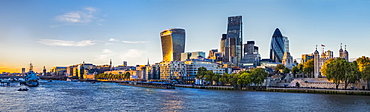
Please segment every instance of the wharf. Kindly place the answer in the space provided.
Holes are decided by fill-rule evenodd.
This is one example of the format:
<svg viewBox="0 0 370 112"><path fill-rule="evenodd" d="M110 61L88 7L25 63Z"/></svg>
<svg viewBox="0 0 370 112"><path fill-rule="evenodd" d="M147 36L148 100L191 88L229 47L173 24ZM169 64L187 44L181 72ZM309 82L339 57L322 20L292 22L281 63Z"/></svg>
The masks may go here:
<svg viewBox="0 0 370 112"><path fill-rule="evenodd" d="M352 95L361 95L370 96L370 91L362 90L345 90L329 89L318 89L302 88L270 88L270 87L266 89L266 91L271 92L282 92L299 93L306 93L323 94L335 94Z"/></svg>

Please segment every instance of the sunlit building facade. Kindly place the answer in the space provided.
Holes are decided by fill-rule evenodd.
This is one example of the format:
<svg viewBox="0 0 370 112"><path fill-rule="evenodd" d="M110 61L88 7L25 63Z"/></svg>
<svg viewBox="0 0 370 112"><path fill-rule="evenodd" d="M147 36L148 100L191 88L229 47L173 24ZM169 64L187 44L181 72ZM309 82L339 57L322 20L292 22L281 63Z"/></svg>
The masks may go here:
<svg viewBox="0 0 370 112"><path fill-rule="evenodd" d="M165 30L160 33L161 39L162 49L163 57L163 61L180 61L181 59L181 53L183 53L185 49L185 30L183 29L177 28L173 28L171 29Z"/></svg>

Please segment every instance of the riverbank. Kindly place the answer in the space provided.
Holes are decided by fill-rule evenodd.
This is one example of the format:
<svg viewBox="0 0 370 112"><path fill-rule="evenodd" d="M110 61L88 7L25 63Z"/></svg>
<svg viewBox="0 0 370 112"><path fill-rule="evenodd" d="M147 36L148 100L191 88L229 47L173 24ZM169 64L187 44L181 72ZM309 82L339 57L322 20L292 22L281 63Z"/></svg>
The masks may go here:
<svg viewBox="0 0 370 112"><path fill-rule="evenodd" d="M370 96L370 91L360 90L344 90L328 89L317 89L301 88L267 88L266 91L271 92L281 92L298 93L305 93L322 94L335 94L352 95L361 95Z"/></svg>
<svg viewBox="0 0 370 112"><path fill-rule="evenodd" d="M364 90L345 90L327 89L320 89L302 88L284 88L266 87L268 88L263 88L263 90L257 90L259 91L276 92L280 92L299 93L304 93L323 94L335 94L352 95L359 95L370 96L370 91ZM193 85L179 84L175 84L175 87L191 88L202 89L206 89L225 90L237 90L232 86L215 86L197 85ZM108 80L104 81L100 81L94 80L97 82L117 83L122 82L120 81L110 81ZM245 87L242 91L256 91L256 89L251 89L247 90ZM89 82L91 81L84 80L84 82Z"/></svg>
<svg viewBox="0 0 370 112"><path fill-rule="evenodd" d="M352 95L359 95L370 96L370 91L362 90L345 90L327 89L319 89L301 88L279 88L269 87L262 91L273 92L281 92L298 93L305 93L322 94L335 94ZM232 87L234 86L211 86L193 85L187 85L177 84L174 86L179 87L189 88L206 89L210 89L227 90L236 90ZM249 91L247 90L243 89L243 91ZM253 89L252 91L254 91Z"/></svg>
<svg viewBox="0 0 370 112"><path fill-rule="evenodd" d="M233 86L211 86L197 85L191 85L179 84L175 84L175 87L191 88L204 89L213 89L228 90L234 90Z"/></svg>

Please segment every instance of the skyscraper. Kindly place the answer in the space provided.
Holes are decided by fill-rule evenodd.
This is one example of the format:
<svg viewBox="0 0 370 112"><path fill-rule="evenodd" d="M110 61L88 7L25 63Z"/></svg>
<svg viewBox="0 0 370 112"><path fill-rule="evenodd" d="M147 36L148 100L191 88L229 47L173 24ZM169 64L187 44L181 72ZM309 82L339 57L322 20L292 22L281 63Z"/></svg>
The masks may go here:
<svg viewBox="0 0 370 112"><path fill-rule="evenodd" d="M160 33L161 39L162 49L163 57L163 61L180 61L181 59L181 53L183 53L185 49L185 31L184 29L176 28L171 28L173 29L168 29L163 31Z"/></svg>
<svg viewBox="0 0 370 112"><path fill-rule="evenodd" d="M284 38L282 34L278 28L276 28L274 32L271 40L270 53L270 59L274 62L282 62L282 59L286 50L285 47L285 43Z"/></svg>
<svg viewBox="0 0 370 112"><path fill-rule="evenodd" d="M227 33L225 43L225 51L224 49L225 55L229 62L231 62L237 65L239 65L240 60L241 62L242 54L242 16L231 16L233 17L228 17L228 22Z"/></svg>
<svg viewBox="0 0 370 112"><path fill-rule="evenodd" d="M288 37L284 36L283 35L284 45L284 51L285 49L284 54L286 52L290 52L289 49L289 41Z"/></svg>

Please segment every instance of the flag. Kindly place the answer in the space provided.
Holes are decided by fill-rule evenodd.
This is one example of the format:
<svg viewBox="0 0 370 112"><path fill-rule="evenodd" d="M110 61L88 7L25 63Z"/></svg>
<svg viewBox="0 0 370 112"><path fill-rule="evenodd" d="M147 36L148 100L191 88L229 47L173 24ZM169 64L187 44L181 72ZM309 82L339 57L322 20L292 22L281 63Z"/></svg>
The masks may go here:
<svg viewBox="0 0 370 112"><path fill-rule="evenodd" d="M320 45L323 47L325 47L325 45L323 44Z"/></svg>

